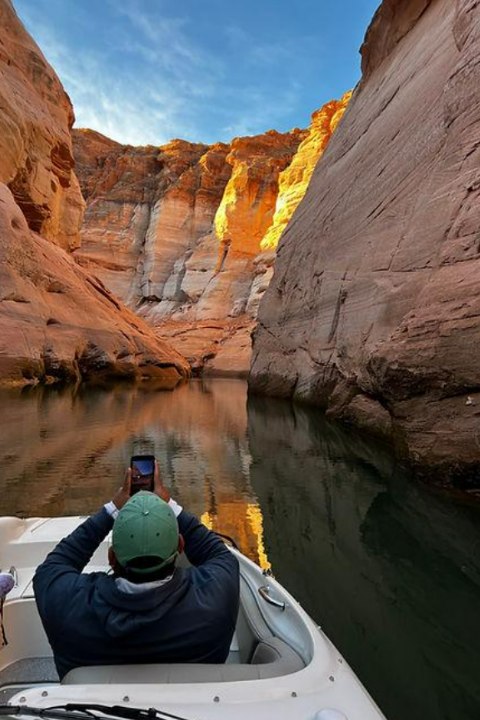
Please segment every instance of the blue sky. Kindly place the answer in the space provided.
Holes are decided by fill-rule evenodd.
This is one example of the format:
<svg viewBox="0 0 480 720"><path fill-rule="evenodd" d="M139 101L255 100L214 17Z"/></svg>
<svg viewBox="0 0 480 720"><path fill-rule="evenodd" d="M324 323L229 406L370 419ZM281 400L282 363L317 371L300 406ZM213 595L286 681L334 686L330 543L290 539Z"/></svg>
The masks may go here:
<svg viewBox="0 0 480 720"><path fill-rule="evenodd" d="M379 0L241 0L235 3L223 0L13 0L18 14L57 72L72 100L77 118L76 126L95 129L120 142L135 144L162 144L175 137L202 142L229 141L233 136L257 134L271 128L283 131L308 125L311 113L325 102L341 95L356 84L360 76L359 48Z"/></svg>

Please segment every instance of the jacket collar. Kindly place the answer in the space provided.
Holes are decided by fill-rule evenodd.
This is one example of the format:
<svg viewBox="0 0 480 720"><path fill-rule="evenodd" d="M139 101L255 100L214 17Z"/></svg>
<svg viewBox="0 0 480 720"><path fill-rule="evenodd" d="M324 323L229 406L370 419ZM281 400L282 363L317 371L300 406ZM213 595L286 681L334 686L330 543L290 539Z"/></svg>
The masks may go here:
<svg viewBox="0 0 480 720"><path fill-rule="evenodd" d="M120 609L126 610L145 611L157 606L171 596L181 597L187 591L188 585L188 579L182 568L176 568L170 580L157 587L151 588L142 592L132 594L123 591L117 587L116 578L111 575L105 575L101 576L96 584L96 589L103 601L110 605Z"/></svg>
<svg viewBox="0 0 480 720"><path fill-rule="evenodd" d="M160 580L143 583L134 583L125 578L120 577L115 579L116 586L121 592L133 595L137 595L162 586L169 582L173 578L173 574Z"/></svg>

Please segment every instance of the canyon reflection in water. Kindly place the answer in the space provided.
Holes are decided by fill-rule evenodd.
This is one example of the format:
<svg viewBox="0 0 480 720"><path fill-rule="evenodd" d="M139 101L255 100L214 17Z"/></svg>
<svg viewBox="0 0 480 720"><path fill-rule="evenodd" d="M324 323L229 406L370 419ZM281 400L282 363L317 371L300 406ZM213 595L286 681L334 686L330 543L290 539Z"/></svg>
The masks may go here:
<svg viewBox="0 0 480 720"><path fill-rule="evenodd" d="M0 514L35 515L87 514L109 499L121 481L131 452L154 452L173 495L211 527L235 538L242 550L264 567L271 563L273 571L338 646L390 720L470 720L480 717L480 614L480 535L478 510L437 495L408 480L386 451L325 422L316 410L260 398L246 399L246 384L240 380L196 380L171 392L154 392L138 387L60 389L40 388L1 392L0 449Z"/></svg>

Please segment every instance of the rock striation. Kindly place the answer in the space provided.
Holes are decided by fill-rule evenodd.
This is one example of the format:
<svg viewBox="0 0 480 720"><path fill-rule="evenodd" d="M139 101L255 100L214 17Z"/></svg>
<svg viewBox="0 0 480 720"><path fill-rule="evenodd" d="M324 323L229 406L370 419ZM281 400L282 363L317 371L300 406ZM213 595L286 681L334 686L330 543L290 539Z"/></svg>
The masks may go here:
<svg viewBox="0 0 480 720"><path fill-rule="evenodd" d="M101 283L80 268L69 252L79 245L79 230L85 204L75 175L70 130L74 118L71 104L56 75L18 19L9 0L0 0L0 383L46 382L89 379L93 377L155 378L161 385L171 387L190 372L186 360L157 338L147 325L120 304Z"/></svg>
<svg viewBox="0 0 480 720"><path fill-rule="evenodd" d="M321 405L329 414L393 440L402 456L454 481L478 484L480 460L480 371L476 352L480 338L478 278L480 270L479 222L480 108L478 90L480 79L480 4L475 0L384 0L368 30L362 50L363 78L354 93L341 124L315 170L307 192L282 237L277 256L274 279L261 302L249 384L253 392L291 397Z"/></svg>
<svg viewBox="0 0 480 720"><path fill-rule="evenodd" d="M352 94L350 90L339 100L333 100L327 103L313 114L311 124L306 136L300 144L289 166L280 174L278 194L273 220L263 237L261 241L261 249L276 248L281 236L298 205L305 194L316 164L323 153L345 111Z"/></svg>
<svg viewBox="0 0 480 720"><path fill-rule="evenodd" d="M258 254L265 235L272 223L276 205L279 187L279 175L291 164L300 143L307 133L298 129L283 135L275 131L270 131L262 135L234 139L226 160L233 169L215 216L215 229L217 237L224 246L228 245L229 252L240 252L252 255Z"/></svg>
<svg viewBox="0 0 480 720"><path fill-rule="evenodd" d="M75 381L98 378L139 379L156 379L161 387L172 387L188 374L188 366L183 358L155 336L154 332L130 311L123 307L102 284L79 267L70 255L30 230L24 217L7 186L0 184L0 383Z"/></svg>
<svg viewBox="0 0 480 720"><path fill-rule="evenodd" d="M133 307L143 300L157 302L162 298L164 285L172 271L175 260L186 251L189 242L203 232L203 224L211 225L213 213L202 223L205 212L205 199L211 190L204 191L199 181L202 167L206 167L206 183L222 182L216 178L216 166L211 157L200 160L207 150L207 146L179 141L173 141L160 149L155 147L136 148L120 145L95 132L75 129L73 135L78 174L87 205L82 234L82 246L75 255L79 263L95 271L111 290ZM163 245L157 242L157 235L163 233L169 237Z"/></svg>
<svg viewBox="0 0 480 720"><path fill-rule="evenodd" d="M209 146L176 140L164 146L139 148L119 145L93 131L73 130L74 148L80 181L87 203L81 248L74 253L77 261L96 276L188 357L193 367L228 374L247 374L251 349L250 337L260 293L266 288L261 279L273 259L272 253L261 254L260 242L273 217L277 195L279 174L289 164L298 145L306 133L296 130L284 135L273 131L251 138L237 138L229 145L220 143Z"/></svg>
<svg viewBox="0 0 480 720"><path fill-rule="evenodd" d="M177 140L159 148L122 146L90 130L73 130L74 149L81 186L87 205L81 248L74 253L77 261L92 272L186 356L195 370L220 374L246 375L250 364L251 350L250 334L254 327L259 303L273 272L276 240L303 194L314 166L330 137L348 102L348 94L340 101L333 101L313 115L311 128L282 134L274 131L251 137L236 138L229 144L220 143L209 146ZM275 234L263 248L264 239L271 229L277 218Z"/></svg>
<svg viewBox="0 0 480 720"><path fill-rule="evenodd" d="M79 246L79 231L83 215L84 203L75 174L70 132L74 119L71 103L58 78L38 47L21 24L9 0L0 0L0 181L10 188L31 229L64 248L71 249Z"/></svg>

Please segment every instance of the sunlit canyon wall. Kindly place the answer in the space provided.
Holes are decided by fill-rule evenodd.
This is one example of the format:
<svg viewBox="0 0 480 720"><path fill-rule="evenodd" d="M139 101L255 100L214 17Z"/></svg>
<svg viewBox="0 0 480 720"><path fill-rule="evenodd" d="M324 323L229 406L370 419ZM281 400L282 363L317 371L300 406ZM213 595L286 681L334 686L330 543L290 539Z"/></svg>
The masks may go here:
<svg viewBox="0 0 480 720"><path fill-rule="evenodd" d="M375 15L362 48L363 77L332 140L315 169L305 197L283 235L277 254L274 278L262 300L254 342L250 387L252 391L304 400L321 406L331 415L393 440L402 456L432 470L430 475L477 486L480 481L479 403L480 275L479 219L480 195L480 5L470 0L385 0Z"/></svg>
<svg viewBox="0 0 480 720"><path fill-rule="evenodd" d="M70 131L74 118L71 103L54 71L19 20L9 0L0 0L0 383L19 384L34 382L77 381L99 375L135 378L149 376L171 387L188 374L188 366L182 357L157 338L150 328L109 293L100 281L81 269L71 256L71 251L80 245L79 230L84 210L84 203L75 174Z"/></svg>
<svg viewBox="0 0 480 720"><path fill-rule="evenodd" d="M249 368L251 352L250 334L254 326L259 302L271 278L278 240L288 220L303 197L315 165L326 146L344 111L350 96L348 92L341 100L330 102L313 114L311 127L282 134L272 130L257 136L235 138L230 144L218 143L210 146L175 140L161 147L125 147L91 130L73 130L76 167L87 208L81 234L82 246L74 253L78 262L101 279L104 284L151 324L189 360L194 369L223 374L245 375Z"/></svg>

